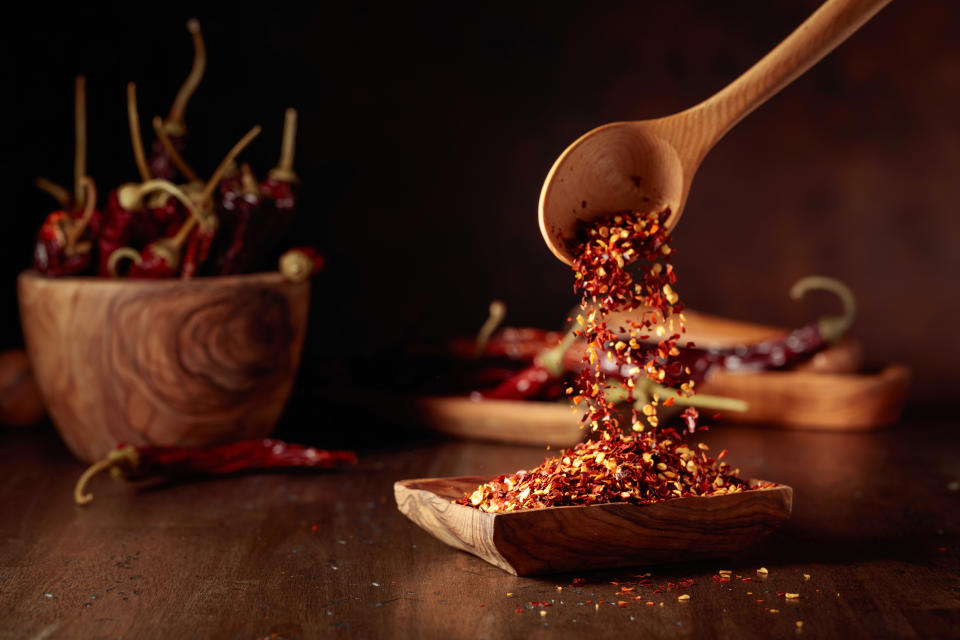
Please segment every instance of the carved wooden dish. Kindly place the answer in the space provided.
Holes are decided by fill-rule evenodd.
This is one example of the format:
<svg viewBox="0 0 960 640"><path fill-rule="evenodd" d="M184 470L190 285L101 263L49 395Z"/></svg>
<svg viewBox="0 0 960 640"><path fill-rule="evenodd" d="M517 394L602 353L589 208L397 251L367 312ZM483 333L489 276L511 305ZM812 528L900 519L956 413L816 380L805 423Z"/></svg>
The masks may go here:
<svg viewBox="0 0 960 640"><path fill-rule="evenodd" d="M746 548L787 520L792 510L792 488L784 485L721 496L681 498L649 505L618 503L587 506L558 507L493 514L450 502L475 490L478 485L491 479L484 477L409 479L394 484L398 509L422 528L450 546L469 552L514 575L524 575L629 566L637 566L726 555Z"/></svg>
<svg viewBox="0 0 960 640"><path fill-rule="evenodd" d="M138 280L80 277L51 279L28 270L17 279L21 320L29 357L48 412L65 443L79 460L91 462L101 458L118 443L203 446L236 439L264 437L272 430L289 395L301 355L309 304L310 284L289 282L279 272L182 280Z"/></svg>

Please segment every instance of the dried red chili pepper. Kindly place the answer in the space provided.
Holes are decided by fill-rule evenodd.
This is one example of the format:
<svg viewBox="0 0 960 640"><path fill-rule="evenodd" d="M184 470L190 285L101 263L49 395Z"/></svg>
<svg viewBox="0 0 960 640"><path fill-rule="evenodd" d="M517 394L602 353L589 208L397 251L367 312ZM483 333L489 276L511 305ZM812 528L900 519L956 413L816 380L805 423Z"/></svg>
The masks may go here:
<svg viewBox="0 0 960 640"><path fill-rule="evenodd" d="M215 211L214 194L221 180L238 155L260 132L260 127L256 126L230 150L213 174L198 199L197 203L204 215L205 219L212 222L200 226L191 238L184 261L182 275L183 279L189 279L204 265L210 254L211 248L217 232L219 222Z"/></svg>
<svg viewBox="0 0 960 640"><path fill-rule="evenodd" d="M261 243L266 254L275 256L274 252L283 239L295 215L297 203L296 184L300 181L293 170L297 125L297 113L294 108L286 108L280 159L278 165L268 173L267 179L261 183L259 189L261 200L260 209L264 239Z"/></svg>
<svg viewBox="0 0 960 640"><path fill-rule="evenodd" d="M851 326L855 315L855 301L852 293L846 285L836 279L819 276L810 276L800 280L791 287L791 297L798 299L811 289L820 289L832 292L839 297L843 306L843 313L839 316L828 316L792 331L785 338L718 349L702 349L694 347L678 347L678 352L668 368L668 377L675 379L685 374L697 383L703 380L713 371L720 369L738 372L758 371L785 368L809 357L843 337ZM579 372L588 368L581 361L586 345L582 339L570 349L564 361L569 370ZM610 347L603 349L599 362L606 374L625 378L630 365L616 365L606 355Z"/></svg>
<svg viewBox="0 0 960 640"><path fill-rule="evenodd" d="M86 270L91 263L93 243L100 232L101 214L96 208L96 190L92 179L86 175L86 114L85 77L77 76L75 83L75 134L74 189L73 193L43 178L36 179L36 185L53 196L64 210L56 211L48 215L38 232L33 257L34 268L42 274L52 276L77 275Z"/></svg>
<svg viewBox="0 0 960 640"><path fill-rule="evenodd" d="M263 218L259 210L261 202L259 186L250 166L245 163L229 180L225 179L221 185L218 214L222 224L219 245L214 252L217 256L215 270L216 274L225 275L244 272L249 267L258 253L265 234Z"/></svg>
<svg viewBox="0 0 960 640"><path fill-rule="evenodd" d="M162 121L162 130L166 139L161 139L159 135L152 145L149 161L149 172L154 177L170 180L175 179L178 168L188 180L193 181L178 160L184 148L187 131L184 118L186 108L189 101L202 79L206 64L206 50L199 23L196 19L191 19L186 23L193 42L194 58L190 72L177 94L167 118Z"/></svg>
<svg viewBox="0 0 960 640"><path fill-rule="evenodd" d="M564 354L577 337L575 332L570 331L562 340L551 349L541 352L535 359L532 365L511 376L492 389L485 390L479 392L482 397L490 399L521 400L542 396L548 388L557 387L562 381L564 371L563 362ZM557 394L547 394L557 396Z"/></svg>
<svg viewBox="0 0 960 640"><path fill-rule="evenodd" d="M299 469L303 468L330 469L358 463L356 453L349 451L330 451L273 439L243 441L205 448L139 445L118 445L105 459L94 464L83 473L75 486L74 495L76 503L82 505L91 502L93 495L84 491L90 479L101 472L109 470L113 476L128 479L140 479L153 476L174 477L219 476L233 473L276 469Z"/></svg>
<svg viewBox="0 0 960 640"><path fill-rule="evenodd" d="M101 277L116 276L110 266L111 258L117 250L131 246L142 246L160 237L170 225L172 216L165 214L159 217L163 224L148 211L144 201L147 195L155 192L182 194L180 190L167 180L152 180L143 147L137 104L135 83L130 82L126 89L128 125L134 158L142 184L128 183L110 193L105 211L101 234L98 239L99 260L98 273ZM176 226L180 226L182 219Z"/></svg>
<svg viewBox="0 0 960 640"><path fill-rule="evenodd" d="M92 251L99 225L99 214L96 209L96 191L92 178L86 177L80 181L86 195L86 203L82 212L55 211L47 216L37 235L33 258L34 268L43 275L52 276L79 275L88 269L92 262Z"/></svg>

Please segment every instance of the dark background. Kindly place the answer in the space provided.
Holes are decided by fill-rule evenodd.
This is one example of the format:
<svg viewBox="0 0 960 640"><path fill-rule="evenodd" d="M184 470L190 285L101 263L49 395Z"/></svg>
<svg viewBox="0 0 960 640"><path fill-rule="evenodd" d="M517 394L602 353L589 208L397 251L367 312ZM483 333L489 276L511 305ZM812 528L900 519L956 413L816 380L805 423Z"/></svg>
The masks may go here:
<svg viewBox="0 0 960 640"><path fill-rule="evenodd" d="M15 275L29 264L32 235L54 203L30 185L37 174L68 185L72 175L72 86L75 73L88 74L89 169L103 191L137 177L127 134L123 84L137 80L145 133L154 114L164 115L190 65L192 49L183 24L193 14L202 22L209 54L208 73L188 110L189 159L202 175L210 171L233 142L256 122L266 130L244 156L263 174L277 160L283 108L294 105L302 114L296 166L304 185L297 235L326 251L330 266L318 283L301 389L309 389L326 360L353 351L368 353L411 340L474 332L493 297L507 301L509 323L559 327L573 301L569 270L550 255L540 237L535 213L541 183L554 159L575 137L606 121L658 117L689 107L726 85L782 39L817 7L819 2L672 1L570 3L566 2L307 5L122 4L56 9L44 6L10 29L14 116L5 121L14 143L3 154L5 184L14 201L0 238L0 348L20 344L15 297ZM915 367L914 403L954 402L960 337L954 326L960 310L957 294L960 181L960 2L900 0L891 4L844 45L726 135L702 165L674 243L682 297L692 308L742 319L795 326L830 308L828 297L797 305L785 294L794 279L815 272L848 281L858 295L860 314L855 329L872 363L905 362Z"/></svg>

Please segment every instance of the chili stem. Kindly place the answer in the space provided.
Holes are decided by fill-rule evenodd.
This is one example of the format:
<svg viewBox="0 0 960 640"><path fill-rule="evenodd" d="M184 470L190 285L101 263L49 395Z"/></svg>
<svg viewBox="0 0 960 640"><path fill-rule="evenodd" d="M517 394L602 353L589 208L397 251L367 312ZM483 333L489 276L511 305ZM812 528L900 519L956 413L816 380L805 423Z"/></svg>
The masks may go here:
<svg viewBox="0 0 960 640"><path fill-rule="evenodd" d="M191 33L194 49L194 58L190 72L176 95L170 111L164 124L168 132L181 135L186 131L184 114L188 103L203 78L207 60L206 49L198 19L192 18L187 23L187 30Z"/></svg>
<svg viewBox="0 0 960 640"><path fill-rule="evenodd" d="M504 320L506 313L506 306L501 300L495 300L490 303L489 308L488 317L480 328L476 337L475 346L475 355L479 357L483 352L492 335Z"/></svg>
<svg viewBox="0 0 960 640"><path fill-rule="evenodd" d="M538 355L536 361L555 378L559 378L564 373L563 360L563 356L577 338L576 330L571 329L562 339L557 346Z"/></svg>
<svg viewBox="0 0 960 640"><path fill-rule="evenodd" d="M249 163L243 163L241 166L241 179L244 192L253 195L259 195L259 186L255 176Z"/></svg>
<svg viewBox="0 0 960 640"><path fill-rule="evenodd" d="M109 256L107 264L107 271L111 277L118 277L117 266L120 260L127 258L131 259L136 264L141 264L141 254L136 250L129 246L125 246L114 250Z"/></svg>
<svg viewBox="0 0 960 640"><path fill-rule="evenodd" d="M686 396L671 388L661 386L649 381L645 381L645 386L647 386L651 394L658 394L662 399L673 398L675 405L688 406L725 411L746 412L749 407L748 403L740 399L709 395L699 393L692 396Z"/></svg>
<svg viewBox="0 0 960 640"><path fill-rule="evenodd" d="M195 216L191 216L181 227L178 231L176 235L169 239L167 246L177 252L186 240L189 234L197 223L199 219Z"/></svg>
<svg viewBox="0 0 960 640"><path fill-rule="evenodd" d="M795 300L800 300L809 290L824 290L833 293L839 298L843 308L842 315L821 317L818 322L819 331L824 340L831 343L837 341L846 334L853 322L856 314L856 305L854 295L848 286L839 280L824 276L808 276L797 281L791 288L790 297Z"/></svg>
<svg viewBox="0 0 960 640"><path fill-rule="evenodd" d="M139 184L131 184L122 186L118 194L121 207L130 211L139 210L142 206L142 201L145 195L152 192L163 191L178 199L185 207L194 219L202 223L204 220L194 203L178 186L166 180L160 179L152 179Z"/></svg>
<svg viewBox="0 0 960 640"><path fill-rule="evenodd" d="M195 172L186 162L174 146L164 126L163 120L159 116L155 116L152 121L152 125L155 131L157 137L165 151L173 163L189 182L202 182Z"/></svg>
<svg viewBox="0 0 960 640"><path fill-rule="evenodd" d="M75 145L74 168L74 209L78 210L83 206L84 198L82 187L82 181L86 175L86 135L87 131L86 102L86 83L85 76L81 75L76 77L75 86Z"/></svg>
<svg viewBox="0 0 960 640"><path fill-rule="evenodd" d="M88 176L84 176L80 183L83 190L86 203L82 217L73 224L69 226L65 233L66 238L65 247L67 255L73 255L76 243L86 229L91 219L96 206L97 193L94 181Z"/></svg>
<svg viewBox="0 0 960 640"><path fill-rule="evenodd" d="M285 112L284 126L283 130L280 159L277 166L269 172L270 177L287 182L293 182L297 181L297 177L293 170L297 125L297 111L292 108L287 108Z"/></svg>
<svg viewBox="0 0 960 640"><path fill-rule="evenodd" d="M231 164L239 154L261 131L261 127L257 125L250 130L244 137L233 146L217 168L207 183L198 201L204 203L210 201L216 188L222 177Z"/></svg>
<svg viewBox="0 0 960 640"><path fill-rule="evenodd" d="M137 107L136 86L134 82L127 83L127 100L128 120L133 151L136 164L140 175L141 181L145 182L151 179L143 144L139 116Z"/></svg>
<svg viewBox="0 0 960 640"><path fill-rule="evenodd" d="M74 491L74 498L77 505L87 505L93 498L93 494L84 492L91 478L103 471L108 470L121 469L120 464L125 463L135 469L139 462L139 455L134 447L130 445L110 451L105 459L95 463L85 470L76 483Z"/></svg>
<svg viewBox="0 0 960 640"><path fill-rule="evenodd" d="M41 190L53 197L61 207L66 208L70 203L72 199L72 195L69 190L43 177L37 177L34 181L34 185Z"/></svg>

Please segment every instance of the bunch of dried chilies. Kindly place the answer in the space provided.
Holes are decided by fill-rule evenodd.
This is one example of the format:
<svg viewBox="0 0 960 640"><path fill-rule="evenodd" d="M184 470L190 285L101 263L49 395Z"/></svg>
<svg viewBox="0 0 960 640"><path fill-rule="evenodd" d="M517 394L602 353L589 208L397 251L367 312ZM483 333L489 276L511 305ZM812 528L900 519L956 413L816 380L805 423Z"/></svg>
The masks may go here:
<svg viewBox="0 0 960 640"><path fill-rule="evenodd" d="M34 253L34 269L47 276L97 275L103 277L158 278L239 274L270 263L263 258L273 259L296 211L298 180L293 168L297 118L295 109L286 110L280 163L260 182L247 164L237 165L236 158L261 130L256 125L227 154L209 178L203 180L184 159L187 137L184 117L187 104L202 79L206 63L206 51L198 21L190 20L187 26L194 43L194 61L190 73L175 98L167 119L152 118L155 139L148 155L144 147L134 83L127 84L128 117L133 153L140 181L124 184L109 193L104 210L97 209L95 185L86 172L85 78L77 78L75 96L75 175L73 193L41 177L36 185L57 199L62 209L49 214L39 231ZM300 274L314 272L323 262L315 251L303 250L294 264ZM303 255L311 262L304 266Z"/></svg>

